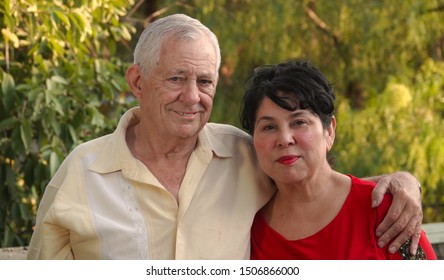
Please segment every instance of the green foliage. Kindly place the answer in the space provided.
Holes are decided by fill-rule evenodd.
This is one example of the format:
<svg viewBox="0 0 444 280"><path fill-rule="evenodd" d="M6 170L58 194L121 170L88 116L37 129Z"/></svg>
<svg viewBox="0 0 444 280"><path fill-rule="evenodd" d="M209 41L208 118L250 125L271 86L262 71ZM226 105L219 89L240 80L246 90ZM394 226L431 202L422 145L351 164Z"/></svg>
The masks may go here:
<svg viewBox="0 0 444 280"><path fill-rule="evenodd" d="M419 178L423 187L424 222L435 222L444 220L444 165L444 99L442 94L444 87L444 63L427 60L419 70L412 82L404 83L395 78L391 78L382 93L368 100L364 110L353 110L348 100L341 98L338 102L337 117L338 121L337 138L334 150L338 170L360 176L366 176L370 174L380 174L402 170L408 170Z"/></svg>
<svg viewBox="0 0 444 280"><path fill-rule="evenodd" d="M126 15L126 8L132 1L107 0L83 1L68 0L62 1L41 1L37 0L19 1L2 1L0 24L2 32L2 40L0 44L0 79L1 83L0 104L0 247L27 245L34 221L37 202L49 180L69 151L75 146L84 141L112 130L123 108L124 95L127 90L124 75L127 65L115 57L119 41L130 40L134 27L121 22L120 17Z"/></svg>
<svg viewBox="0 0 444 280"><path fill-rule="evenodd" d="M238 115L232 113L238 109L244 82L255 67L295 58L309 59L323 71L334 82L339 94L357 99L368 97L370 90L382 92L389 76L398 76L411 77L428 57L443 60L442 37L444 33L444 25L440 24L444 11L439 1L435 0L426 1L408 0L380 1L352 0L318 1L301 0L297 1L278 0L274 1L258 0L201 0L187 1L187 5L175 5L178 1L171 0L162 2L169 7L168 13L182 12L198 18L212 29L220 39L223 61L216 105L213 114L213 121L226 121L238 125Z"/></svg>
<svg viewBox="0 0 444 280"><path fill-rule="evenodd" d="M443 6L440 0L419 1L415 0L373 1L359 0L298 0L198 0L188 1L165 0L145 2L153 6L158 3L156 16L182 12L199 19L213 30L219 38L222 52L222 63L219 83L211 120L239 125L238 112L245 80L257 66L298 58L311 59L334 83L338 99L338 127L335 153L338 170L360 176L376 175L401 170L410 171L419 178L423 187L425 222L444 221L444 150L443 120L444 116L444 43ZM134 1L112 0L26 0L1 0L0 5L0 83L0 247L26 245L31 234L37 204L44 188L64 158L75 145L113 130L121 112L132 104L126 104L128 91L124 77L127 64L122 60L131 56L130 39L137 26L128 24L145 21L132 18L141 12L127 14Z"/></svg>
<svg viewBox="0 0 444 280"><path fill-rule="evenodd" d="M168 13L181 12L196 17L209 27L218 36L222 53L222 62L218 90L212 115L212 120L226 122L239 126L239 118L238 113L240 101L243 94L244 83L246 79L256 67L266 64L276 63L291 58L304 56L304 45L295 42L303 41L304 31L295 19L303 17L303 1L271 1L239 0L235 1L229 0L222 1L210 0L194 0L192 5L179 5L170 7ZM164 1L174 6L175 1Z"/></svg>
<svg viewBox="0 0 444 280"><path fill-rule="evenodd" d="M349 0L319 1L302 0L298 1L235 0L231 1L209 0L195 0L187 5L175 5L176 1L164 1L169 13L182 12L198 18L212 29L219 37L223 58L220 80L213 110L212 121L229 123L239 125L237 113L243 92L243 83L255 67L296 58L309 59L322 70L334 84L338 98L338 113L339 125L335 147L338 171L364 176L383 174L400 170L407 170L419 178L423 186L424 222L444 221L444 164L443 159L444 139L443 126L444 110L443 89L444 25L441 24L444 12L442 1L432 0L428 1L406 0L382 1Z"/></svg>

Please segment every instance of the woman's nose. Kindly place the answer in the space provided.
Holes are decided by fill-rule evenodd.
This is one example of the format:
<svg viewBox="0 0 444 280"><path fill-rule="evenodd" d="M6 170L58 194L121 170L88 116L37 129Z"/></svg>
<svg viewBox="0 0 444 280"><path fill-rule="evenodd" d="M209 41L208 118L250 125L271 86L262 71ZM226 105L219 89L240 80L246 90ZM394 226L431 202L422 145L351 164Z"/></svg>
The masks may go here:
<svg viewBox="0 0 444 280"><path fill-rule="evenodd" d="M277 142L278 146L283 147L287 147L295 144L295 140L292 133L290 131L286 130L280 132L278 138Z"/></svg>

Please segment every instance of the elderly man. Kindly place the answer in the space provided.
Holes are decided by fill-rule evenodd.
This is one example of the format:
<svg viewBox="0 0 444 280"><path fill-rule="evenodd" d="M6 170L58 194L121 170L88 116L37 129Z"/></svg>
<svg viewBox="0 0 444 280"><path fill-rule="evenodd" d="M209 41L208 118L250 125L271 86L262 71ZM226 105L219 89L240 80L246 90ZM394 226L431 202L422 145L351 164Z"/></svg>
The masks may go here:
<svg viewBox="0 0 444 280"><path fill-rule="evenodd" d="M250 252L250 228L255 214L269 199L275 190L271 183L259 170L249 136L241 130L228 125L208 123L215 94L221 57L217 38L209 29L196 20L184 15L176 14L158 20L149 25L142 34L134 52L134 63L126 72L127 81L140 106L131 109L123 115L114 133L80 145L66 159L46 189L37 214L36 230L31 241L28 258L49 259L248 259ZM399 236L392 245L399 246L420 226L422 217L417 180L408 173L396 173L381 180L394 182L390 189L395 198L393 213L404 212L401 216L392 213L378 229L386 233L379 240L386 244L392 237ZM381 184L375 197L380 200L387 184Z"/></svg>

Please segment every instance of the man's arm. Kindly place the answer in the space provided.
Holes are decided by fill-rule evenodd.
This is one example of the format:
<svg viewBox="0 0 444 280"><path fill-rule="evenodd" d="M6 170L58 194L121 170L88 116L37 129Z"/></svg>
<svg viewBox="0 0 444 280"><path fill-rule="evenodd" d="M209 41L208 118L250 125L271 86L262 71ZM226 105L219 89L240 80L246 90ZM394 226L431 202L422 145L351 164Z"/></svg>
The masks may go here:
<svg viewBox="0 0 444 280"><path fill-rule="evenodd" d="M372 207L377 207L381 202L385 193L388 192L393 195L393 201L386 216L376 230L376 236L379 237L378 242L378 247L383 247L392 239L396 237L391 244L389 250L392 253L396 252L405 241L411 238L412 242L410 246L410 253L415 255L419 241L423 216L421 202L421 196L420 185L418 181L414 176L407 172L396 172L391 174L366 178L368 180L376 182L377 185L372 194Z"/></svg>

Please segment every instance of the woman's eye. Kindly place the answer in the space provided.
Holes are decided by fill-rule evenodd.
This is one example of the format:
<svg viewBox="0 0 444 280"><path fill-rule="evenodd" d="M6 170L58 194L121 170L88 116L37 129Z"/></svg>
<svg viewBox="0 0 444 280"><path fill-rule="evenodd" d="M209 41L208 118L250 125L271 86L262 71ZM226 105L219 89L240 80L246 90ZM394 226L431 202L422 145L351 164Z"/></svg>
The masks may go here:
<svg viewBox="0 0 444 280"><path fill-rule="evenodd" d="M296 120L293 122L293 125L298 126L304 125L308 123L304 120L300 119Z"/></svg>
<svg viewBox="0 0 444 280"><path fill-rule="evenodd" d="M270 131L274 129L276 127L273 125L264 125L262 128L263 131Z"/></svg>

